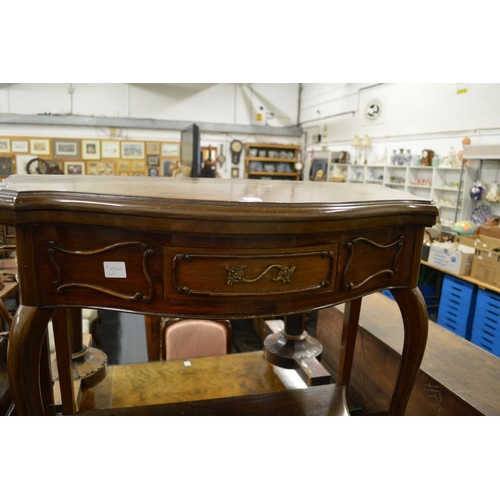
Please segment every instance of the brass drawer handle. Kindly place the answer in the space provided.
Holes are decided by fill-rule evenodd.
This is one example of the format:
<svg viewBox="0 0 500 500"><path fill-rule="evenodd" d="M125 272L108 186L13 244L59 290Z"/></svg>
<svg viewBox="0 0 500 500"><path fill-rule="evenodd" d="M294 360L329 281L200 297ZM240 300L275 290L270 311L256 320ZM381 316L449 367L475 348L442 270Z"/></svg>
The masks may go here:
<svg viewBox="0 0 500 500"><path fill-rule="evenodd" d="M296 267L292 265L288 267L286 266L274 264L269 266L257 277L252 279L248 279L244 278L244 269L248 266L244 265L239 267L226 267L228 275L227 285L232 286L234 282L240 283L238 282L252 283L258 281L268 273L271 269L275 268L279 269L277 276L271 280L275 282L280 281L288 285Z"/></svg>

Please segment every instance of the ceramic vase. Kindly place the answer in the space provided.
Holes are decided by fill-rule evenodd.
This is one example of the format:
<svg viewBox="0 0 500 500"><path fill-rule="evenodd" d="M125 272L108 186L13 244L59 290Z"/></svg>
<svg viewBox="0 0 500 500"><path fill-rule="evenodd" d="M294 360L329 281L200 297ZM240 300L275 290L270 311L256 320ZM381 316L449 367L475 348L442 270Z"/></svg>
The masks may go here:
<svg viewBox="0 0 500 500"><path fill-rule="evenodd" d="M405 165L410 166L411 166L412 155L411 154L411 150L408 149L405 158Z"/></svg>
<svg viewBox="0 0 500 500"><path fill-rule="evenodd" d="M405 158L404 149L400 149L400 151L397 155L397 165L399 166L403 166L405 163Z"/></svg>
<svg viewBox="0 0 500 500"><path fill-rule="evenodd" d="M483 195L484 191L484 188L479 180L473 184L473 185L470 190L470 198L477 201L481 199Z"/></svg>
<svg viewBox="0 0 500 500"><path fill-rule="evenodd" d="M391 163L394 167L397 163L397 154L396 150L393 150L393 154L391 156Z"/></svg>

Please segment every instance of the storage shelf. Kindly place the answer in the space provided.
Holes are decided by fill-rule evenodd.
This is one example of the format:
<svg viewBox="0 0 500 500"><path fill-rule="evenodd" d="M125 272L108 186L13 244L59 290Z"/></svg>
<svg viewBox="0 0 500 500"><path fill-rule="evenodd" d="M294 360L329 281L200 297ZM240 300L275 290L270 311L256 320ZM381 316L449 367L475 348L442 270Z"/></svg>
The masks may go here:
<svg viewBox="0 0 500 500"><path fill-rule="evenodd" d="M326 179L337 182L342 179L347 185L352 184L381 185L385 187L404 191L427 200L446 200L453 204L452 206L440 205L445 215L444 219L454 222L458 220L469 219L472 211L476 207L476 202L469 200L469 190L474 180L472 172L473 168L470 160L467 168L445 167L426 165L394 165L388 164L382 165L347 163L337 163L333 161L336 157L333 151L313 151L313 158L323 159L327 161L328 169ZM500 204L493 204L492 213L498 205L497 213L500 213ZM453 188L440 186L446 185L460 186ZM421 181L429 184L412 184ZM491 167L487 172L494 172ZM378 179L383 175L383 180Z"/></svg>
<svg viewBox="0 0 500 500"><path fill-rule="evenodd" d="M292 159L286 158L279 158L259 157L247 157L248 162L249 161L256 162L260 161L265 162L280 162L295 163L297 160L293 158Z"/></svg>
<svg viewBox="0 0 500 500"><path fill-rule="evenodd" d="M459 192L459 189L454 188L450 188L434 187L434 190L439 191L443 191L457 193Z"/></svg>
<svg viewBox="0 0 500 500"><path fill-rule="evenodd" d="M291 149L300 150L302 146L296 145L277 144L275 143L249 143L245 145L249 148L275 149Z"/></svg>
<svg viewBox="0 0 500 500"><path fill-rule="evenodd" d="M245 148L246 153L245 164L246 178L256 178L283 179L298 180L300 177L300 171L295 170L294 165L298 160L301 147L297 145L276 144L256 143L246 143ZM259 163L269 165L275 165L282 163L291 166L291 172L280 172L276 171L272 172L253 170L251 169L255 167L254 163ZM284 158L279 157L279 151L288 153L287 156L293 153L293 158L288 157ZM270 150L278 152L278 157L272 158L268 156ZM258 156L259 152L265 152L267 156Z"/></svg>
<svg viewBox="0 0 500 500"><path fill-rule="evenodd" d="M298 174L295 172L296 173L290 172L271 172L261 171L263 172L255 171L249 171L248 173L249 177L250 175L255 176L270 176L291 177L297 177Z"/></svg>

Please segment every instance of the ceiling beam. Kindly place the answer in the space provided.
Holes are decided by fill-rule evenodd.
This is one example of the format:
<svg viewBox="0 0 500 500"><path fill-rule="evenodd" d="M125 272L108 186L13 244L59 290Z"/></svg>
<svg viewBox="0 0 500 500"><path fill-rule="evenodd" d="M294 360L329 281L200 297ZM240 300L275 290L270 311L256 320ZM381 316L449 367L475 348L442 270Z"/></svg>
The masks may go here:
<svg viewBox="0 0 500 500"><path fill-rule="evenodd" d="M119 117L100 117L69 115L56 115L48 114L32 115L10 114L0 114L0 123L5 124L40 125L55 125L123 128L162 130L176 130L181 131L193 124L193 122L157 119ZM293 137L301 137L302 129L298 127L279 127L244 125L219 123L196 122L201 132L263 135Z"/></svg>

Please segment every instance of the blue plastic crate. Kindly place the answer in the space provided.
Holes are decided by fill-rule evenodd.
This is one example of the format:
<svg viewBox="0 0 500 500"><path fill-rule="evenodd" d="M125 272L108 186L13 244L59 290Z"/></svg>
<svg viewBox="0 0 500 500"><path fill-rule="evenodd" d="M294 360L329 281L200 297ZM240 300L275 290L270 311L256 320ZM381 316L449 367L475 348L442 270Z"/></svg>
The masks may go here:
<svg viewBox="0 0 500 500"><path fill-rule="evenodd" d="M443 283L439 305L437 321L438 324L464 338L469 340L471 336L477 293L477 286L446 274L443 280Z"/></svg>
<svg viewBox="0 0 500 500"><path fill-rule="evenodd" d="M500 356L500 295L494 292L486 290L480 290L478 291L471 336L471 342L488 351L497 356Z"/></svg>
<svg viewBox="0 0 500 500"><path fill-rule="evenodd" d="M393 300L394 300L394 298L391 292L389 291L391 290L382 290L381 293L387 297Z"/></svg>
<svg viewBox="0 0 500 500"><path fill-rule="evenodd" d="M468 306L475 298L477 294L477 286L473 284L446 274L444 278L441 293L441 299L453 301L463 306Z"/></svg>

